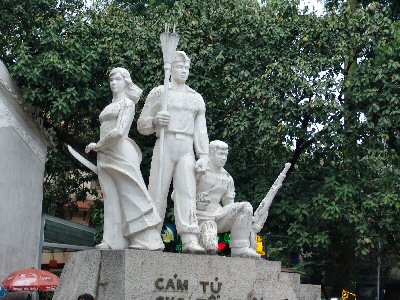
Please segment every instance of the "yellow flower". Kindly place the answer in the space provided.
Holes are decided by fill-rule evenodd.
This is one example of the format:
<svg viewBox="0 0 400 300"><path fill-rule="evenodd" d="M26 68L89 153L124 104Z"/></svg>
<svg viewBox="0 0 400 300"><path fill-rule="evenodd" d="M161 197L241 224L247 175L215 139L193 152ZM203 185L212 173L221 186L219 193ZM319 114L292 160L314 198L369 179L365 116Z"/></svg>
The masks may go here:
<svg viewBox="0 0 400 300"><path fill-rule="evenodd" d="M263 256L265 255L264 248L263 250L262 237L258 235L257 235L256 239L257 245L256 252Z"/></svg>

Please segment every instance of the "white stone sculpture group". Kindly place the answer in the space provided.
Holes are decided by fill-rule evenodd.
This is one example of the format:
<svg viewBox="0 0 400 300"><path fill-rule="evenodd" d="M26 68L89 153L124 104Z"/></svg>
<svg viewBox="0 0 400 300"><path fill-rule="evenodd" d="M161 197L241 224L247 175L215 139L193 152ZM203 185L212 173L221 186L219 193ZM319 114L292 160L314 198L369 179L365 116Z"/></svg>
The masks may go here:
<svg viewBox="0 0 400 300"><path fill-rule="evenodd" d="M160 233L165 215L169 190L172 180L174 189L173 196L176 227L182 241L182 253L208 253L213 254L217 252L217 233L231 231L231 256L259 258L260 256L256 251L256 234L261 230L268 215L268 210L273 198L280 187L290 165L288 163L253 216L253 207L247 202L234 202L235 195L234 180L224 168L228 153L228 145L220 140L209 143L205 118L206 108L202 96L186 84L189 75L190 59L183 51L176 51L178 40L176 33L164 33L162 40L166 74L163 86L155 87L148 95L137 123L137 129L141 134L148 135L155 133L158 138L153 151L148 190L146 187L140 170L141 152L136 144L128 135L135 113L135 107L142 93L141 89L132 82L129 72L123 68L114 68L109 75L111 90L113 94L112 102L100 113L100 141L87 145L86 152L97 151L97 166L93 165L69 147L74 156L98 175L104 199L104 230L103 241L95 248L102 249L124 249L128 248L154 250L160 250L164 248Z"/></svg>

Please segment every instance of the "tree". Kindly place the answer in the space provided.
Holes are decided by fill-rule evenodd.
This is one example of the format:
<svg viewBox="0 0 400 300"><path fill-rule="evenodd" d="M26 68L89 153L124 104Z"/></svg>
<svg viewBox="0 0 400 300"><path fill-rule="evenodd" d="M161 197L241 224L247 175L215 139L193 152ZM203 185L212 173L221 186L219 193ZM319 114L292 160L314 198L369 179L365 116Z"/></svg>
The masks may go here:
<svg viewBox="0 0 400 300"><path fill-rule="evenodd" d="M389 10L389 14L393 19L398 20L400 17L400 2L393 0L347 0L349 1L341 0L324 0L320 2L325 2L325 6L328 10L332 10L344 5L355 7L360 6L364 7L364 8L369 6L372 7L376 7L377 5L381 5L385 6L390 9Z"/></svg>
<svg viewBox="0 0 400 300"><path fill-rule="evenodd" d="M2 46L2 50L0 54L0 59L7 64L13 64L19 46L24 45L28 47L35 47L40 40L43 28L46 26L47 20L56 18L62 16L67 16L83 9L84 5L82 1L77 0L69 1L43 0L18 0L14 1L6 0L0 0L0 12L2 16L0 23L0 43Z"/></svg>
<svg viewBox="0 0 400 300"><path fill-rule="evenodd" d="M14 31L9 35L14 37L12 47L13 51L4 50L2 57L6 57L11 71L24 91L24 100L42 108L47 126L55 128L59 142L56 148L50 151L47 167L44 202L45 210L59 215L63 214L64 204L69 202L69 196L73 191L82 194L82 181L93 179L91 175L82 176L86 170L71 158L66 149L65 144L70 144L82 152L87 143L98 139L98 116L101 110L111 100L107 80L107 73L115 65L125 65L131 70L142 70L138 72L133 72L132 76L135 82L143 82L139 77L161 74L162 68L157 71L142 69L143 57L151 61L150 49L157 49L157 36L153 37L153 44L145 37L154 35L151 31L145 32L143 28L144 20L116 7L99 6L92 9L84 8L83 1L69 2L57 1L57 5L53 3L54 14L47 16L39 29L34 27L26 29L26 36L30 37L33 31L39 31L35 38L20 38L19 27L8 26ZM154 53L153 63L161 62L161 58L157 59L158 53ZM138 27L138 31L132 31L130 26ZM25 15L28 19L28 10ZM126 40L118 38L123 36Z"/></svg>

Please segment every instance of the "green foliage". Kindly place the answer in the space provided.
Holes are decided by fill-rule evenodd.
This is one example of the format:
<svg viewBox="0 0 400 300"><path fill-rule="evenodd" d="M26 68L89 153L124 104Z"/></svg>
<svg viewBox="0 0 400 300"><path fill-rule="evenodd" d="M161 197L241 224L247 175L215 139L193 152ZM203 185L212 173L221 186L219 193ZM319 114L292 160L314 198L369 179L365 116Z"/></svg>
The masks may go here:
<svg viewBox="0 0 400 300"><path fill-rule="evenodd" d="M396 0L325 0L323 1L327 10L334 10L347 5L353 5L358 7L367 8L372 10L379 9L382 5L388 9L388 16L394 19L399 20L400 16L400 2Z"/></svg>
<svg viewBox="0 0 400 300"><path fill-rule="evenodd" d="M91 219L96 231L95 232L95 243L97 244L101 243L103 235L104 230L104 205L102 201L100 200L96 200L94 204L91 208Z"/></svg>
<svg viewBox="0 0 400 300"><path fill-rule="evenodd" d="M48 300L53 299L54 293L55 292L39 292L39 299L42 300Z"/></svg>
<svg viewBox="0 0 400 300"><path fill-rule="evenodd" d="M89 181L94 180L94 176L78 169L75 162L69 159L65 159L66 154L65 149L61 149L57 148L49 149L48 154L48 161L46 165L46 169L44 185L44 191L43 208L44 212L61 217L65 217L65 209L69 208L70 212L74 212L78 209L75 202L81 200L85 200L87 192L91 192L83 185ZM76 195L76 200L69 200L72 194Z"/></svg>
<svg viewBox="0 0 400 300"><path fill-rule="evenodd" d="M207 122L210 139L224 139L231 146L227 168L235 180L238 201L250 201L255 207L265 195L286 162L293 163L284 184L273 203L264 236L273 234L290 237L271 243L271 258L278 259L288 251L300 251L306 263L297 267L307 271L311 282L331 285L338 289L351 287L357 268L357 257L376 256L378 243L382 244L382 254L399 250L400 229L397 223L400 213L399 180L400 80L400 25L385 7L371 6L353 11L342 7L321 16L299 13L296 1L269 1L264 5L248 0L227 0L213 1L183 0L163 6L159 1L120 1L85 9L83 1L69 1L43 1L44 9L39 6L31 12L20 1L6 13L36 19L23 27L11 25L12 16L0 20L0 33L6 32L11 38L10 44L0 52L0 56L8 65L14 77L25 91L24 100L43 108L46 125L55 127L60 146L50 152L46 169L45 198L48 212L60 210L72 192L80 191L83 181L92 179L68 154L63 143L69 143L81 153L87 143L98 140L98 114L112 100L107 81L108 72L115 66L123 66L131 70L132 78L146 93L163 80L162 55L158 39L166 20L177 24L181 39L179 48L186 51L193 60L188 84L203 95L207 106ZM130 135L139 145L144 154L142 169L146 181L149 173L149 165L154 138L141 136L133 123ZM102 211L100 207L93 209L93 220L100 227ZM348 72L349 58L355 58L358 67ZM135 4L146 3L141 13ZM143 104L140 100L137 115Z"/></svg>
<svg viewBox="0 0 400 300"><path fill-rule="evenodd" d="M116 3L121 7L128 9L133 13L140 16L145 17L149 16L150 15L154 12L154 9L171 9L176 1L177 0L115 0L114 3Z"/></svg>

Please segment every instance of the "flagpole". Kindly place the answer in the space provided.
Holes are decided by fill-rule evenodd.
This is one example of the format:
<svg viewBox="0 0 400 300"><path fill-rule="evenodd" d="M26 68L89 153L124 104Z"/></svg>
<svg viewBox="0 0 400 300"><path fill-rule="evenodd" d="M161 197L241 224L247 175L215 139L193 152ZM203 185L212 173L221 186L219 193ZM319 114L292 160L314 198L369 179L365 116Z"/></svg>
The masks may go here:
<svg viewBox="0 0 400 300"><path fill-rule="evenodd" d="M175 31L175 24L171 33L170 31L169 24L165 23L165 31L160 35L160 39L162 48L164 65L164 88L161 101L161 111L167 111L168 105L168 96L170 84L170 80L172 63L180 37ZM162 195L162 184L164 164L164 149L165 131L165 127L161 125L160 129L159 144L159 168L157 193L159 202L162 203L165 199L161 199Z"/></svg>

